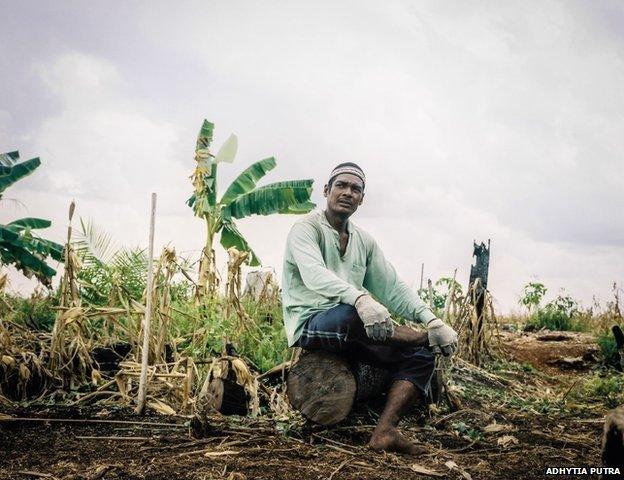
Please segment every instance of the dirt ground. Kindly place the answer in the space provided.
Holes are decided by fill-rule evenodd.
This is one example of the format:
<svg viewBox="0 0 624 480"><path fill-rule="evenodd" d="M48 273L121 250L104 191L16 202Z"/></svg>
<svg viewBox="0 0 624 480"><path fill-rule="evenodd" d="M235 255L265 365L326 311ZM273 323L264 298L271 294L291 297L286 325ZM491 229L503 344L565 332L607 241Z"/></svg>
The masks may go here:
<svg viewBox="0 0 624 480"><path fill-rule="evenodd" d="M509 355L510 359L520 363L527 363L539 370L554 375L562 375L587 371L598 363L599 356L599 348L591 334L576 332L551 332L545 331L532 333L520 332L501 332L502 349Z"/></svg>
<svg viewBox="0 0 624 480"><path fill-rule="evenodd" d="M402 425L403 432L423 448L418 456L373 453L365 445L374 424L375 414L364 408L341 425L324 428L303 423L265 418L213 417L207 437L199 439L191 436L188 417L152 415L137 417L130 408L92 405L84 408L37 405L2 410L0 426L0 479L151 479L223 479L232 480L255 479L395 479L433 477L459 479L522 479L545 478L546 467L599 467L603 409L598 408L574 415L519 406L516 410L495 400L485 404L482 399L463 398L463 409L456 412L420 413L408 418ZM522 334L505 334L508 354L520 362L532 362L533 367L546 369L552 381L552 395L564 396L573 377L583 375L582 371L571 371L547 359L557 341L558 357L581 358L588 348L577 349L577 340L525 340ZM528 380L508 376L507 388ZM542 351L542 344L548 345L543 354L531 354L531 348ZM599 478L562 475L556 478ZM61 419L57 421L41 421L34 418Z"/></svg>

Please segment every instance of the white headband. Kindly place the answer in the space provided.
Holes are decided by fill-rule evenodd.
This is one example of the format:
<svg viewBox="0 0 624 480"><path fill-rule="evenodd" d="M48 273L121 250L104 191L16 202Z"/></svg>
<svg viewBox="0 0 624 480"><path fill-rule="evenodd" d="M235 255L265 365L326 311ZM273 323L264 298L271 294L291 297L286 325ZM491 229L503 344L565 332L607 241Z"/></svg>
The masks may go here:
<svg viewBox="0 0 624 480"><path fill-rule="evenodd" d="M343 167L338 167L333 170L330 175L329 182L338 175L343 174L351 174L356 176L361 179L365 185L366 180L363 171L356 167L348 166L341 166Z"/></svg>

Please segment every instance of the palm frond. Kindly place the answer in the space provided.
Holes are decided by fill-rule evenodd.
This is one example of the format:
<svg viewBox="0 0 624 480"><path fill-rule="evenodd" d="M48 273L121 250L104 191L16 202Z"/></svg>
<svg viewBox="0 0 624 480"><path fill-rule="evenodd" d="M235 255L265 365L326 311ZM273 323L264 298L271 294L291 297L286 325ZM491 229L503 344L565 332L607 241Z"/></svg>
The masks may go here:
<svg viewBox="0 0 624 480"><path fill-rule="evenodd" d="M85 220L80 217L80 229L76 234L76 240L74 243L74 247L85 264L95 260L105 264L109 264L119 250L119 246L115 241L110 234L99 227L91 219Z"/></svg>

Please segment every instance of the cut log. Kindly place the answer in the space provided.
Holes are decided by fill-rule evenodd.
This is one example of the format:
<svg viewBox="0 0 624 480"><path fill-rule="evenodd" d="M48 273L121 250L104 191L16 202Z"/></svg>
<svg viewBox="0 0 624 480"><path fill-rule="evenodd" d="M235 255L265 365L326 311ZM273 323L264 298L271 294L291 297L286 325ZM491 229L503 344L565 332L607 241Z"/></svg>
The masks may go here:
<svg viewBox="0 0 624 480"><path fill-rule="evenodd" d="M290 370L287 382L287 390L289 399L293 407L298 410L307 418L322 425L333 425L344 419L351 410L356 396L356 382L355 377L346 361L336 355L327 352L320 351L316 352L303 352L296 364Z"/></svg>
<svg viewBox="0 0 624 480"><path fill-rule="evenodd" d="M355 403L364 402L378 398L387 391L390 381L390 374L387 370L358 362L351 363L338 355L322 351L304 351L296 362L291 366L287 380L287 395L292 406L310 420L316 423L327 426L336 424L345 419L351 411ZM427 400L434 403L440 403L443 399L440 392L444 391L437 383L435 372L431 384L431 395Z"/></svg>
<svg viewBox="0 0 624 480"><path fill-rule="evenodd" d="M336 424L346 418L356 401L364 401L382 392L387 383L388 375L386 371L362 364L351 365L343 358L331 353L322 351L303 352L298 361L291 367L287 382L287 393L292 406L313 422L327 426Z"/></svg>

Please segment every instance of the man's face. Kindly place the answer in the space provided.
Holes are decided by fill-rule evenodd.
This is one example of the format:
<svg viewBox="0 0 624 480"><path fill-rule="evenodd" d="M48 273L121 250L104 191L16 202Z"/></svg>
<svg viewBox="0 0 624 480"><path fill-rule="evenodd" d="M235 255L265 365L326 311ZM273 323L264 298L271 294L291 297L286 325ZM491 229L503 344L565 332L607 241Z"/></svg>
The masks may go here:
<svg viewBox="0 0 624 480"><path fill-rule="evenodd" d="M362 203L364 196L364 185L361 179L355 175L344 173L335 177L331 186L325 185L324 190L324 195L327 199L327 209L335 213L347 217L353 214Z"/></svg>

